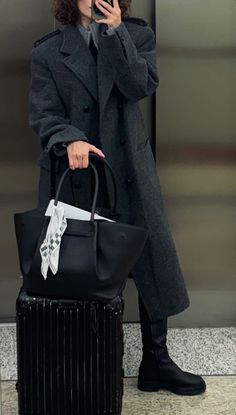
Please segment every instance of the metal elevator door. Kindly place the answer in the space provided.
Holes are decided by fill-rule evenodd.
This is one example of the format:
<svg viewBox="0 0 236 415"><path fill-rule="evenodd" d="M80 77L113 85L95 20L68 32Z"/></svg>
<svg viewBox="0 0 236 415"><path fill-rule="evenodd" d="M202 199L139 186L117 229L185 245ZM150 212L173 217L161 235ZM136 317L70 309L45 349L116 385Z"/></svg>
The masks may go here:
<svg viewBox="0 0 236 415"><path fill-rule="evenodd" d="M186 282L190 296L190 307L182 313L171 318L171 324L194 327L209 326L234 326L236 322L236 171L235 163L236 159L236 40L235 36L236 18L236 2L232 0L157 0L156 5L156 28L158 48L158 64L160 79L160 84L157 95L157 146L156 160L160 175L167 212Z"/></svg>

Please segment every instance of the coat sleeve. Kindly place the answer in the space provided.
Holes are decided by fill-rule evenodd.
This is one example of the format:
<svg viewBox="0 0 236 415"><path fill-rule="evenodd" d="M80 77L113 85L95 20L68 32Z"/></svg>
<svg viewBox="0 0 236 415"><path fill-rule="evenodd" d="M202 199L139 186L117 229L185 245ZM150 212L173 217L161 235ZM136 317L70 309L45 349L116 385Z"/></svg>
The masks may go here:
<svg viewBox="0 0 236 415"><path fill-rule="evenodd" d="M114 33L109 35L104 32L101 36L101 45L111 65L114 81L123 96L132 101L137 101L145 97L153 94L159 84L159 79L156 64L156 50L155 35L150 26L138 26L139 30L139 35L134 43L127 28L123 20Z"/></svg>
<svg viewBox="0 0 236 415"><path fill-rule="evenodd" d="M90 142L83 131L70 124L70 120L67 115L65 107L57 89L56 85L46 61L40 52L38 47L34 47L32 50L31 61L31 81L29 97L29 125L38 136L39 136L41 148L47 152L51 151L51 148L64 149L64 151L55 154L61 155L66 154L66 148L61 146L64 143L79 140Z"/></svg>

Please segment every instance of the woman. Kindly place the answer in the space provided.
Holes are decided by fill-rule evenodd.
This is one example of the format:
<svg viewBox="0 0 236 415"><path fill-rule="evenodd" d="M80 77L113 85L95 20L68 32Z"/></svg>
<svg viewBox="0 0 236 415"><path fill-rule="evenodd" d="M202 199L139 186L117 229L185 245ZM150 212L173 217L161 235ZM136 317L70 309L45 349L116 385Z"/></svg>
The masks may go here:
<svg viewBox="0 0 236 415"><path fill-rule="evenodd" d="M148 226L149 236L141 256L132 271L132 276L138 290L139 308L143 347L143 356L139 369L138 388L147 391L156 391L160 388L168 389L178 394L194 395L204 392L206 387L204 380L199 376L181 370L169 357L166 344L167 326L167 317L182 311L189 306L189 299L173 240L165 213L159 179L149 140L138 103L141 99L154 93L159 83L156 65L156 49L154 32L143 19L129 17L130 0L113 0L112 6L105 1L98 0L95 5L104 15L104 19L91 21L91 0L55 0L53 7L53 12L56 19L64 25L63 30L57 29L35 42L32 51L31 73L32 77L30 96L30 125L39 137L42 150L40 161L39 205L46 205L50 199L50 154L56 154L56 180L68 165L74 170L72 187L69 182L64 186L62 198L69 203L73 200L73 195L76 190L80 207L87 209L91 208L91 195L87 190L91 184L88 166L89 153L93 152L102 157L106 157L112 166L117 179L119 212L128 212L133 223ZM112 185L108 173L100 167L102 182L100 203L110 204L112 195Z"/></svg>

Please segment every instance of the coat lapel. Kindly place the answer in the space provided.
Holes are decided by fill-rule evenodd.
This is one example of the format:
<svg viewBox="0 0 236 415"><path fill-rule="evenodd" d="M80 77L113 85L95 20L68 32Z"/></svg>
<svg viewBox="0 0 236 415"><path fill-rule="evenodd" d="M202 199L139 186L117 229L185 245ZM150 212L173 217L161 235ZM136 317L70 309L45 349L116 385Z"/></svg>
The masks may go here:
<svg viewBox="0 0 236 415"><path fill-rule="evenodd" d="M68 54L61 61L82 81L84 85L96 100L98 100L97 75L97 71L96 64L92 55L88 49L88 47L78 28L70 25L65 25L63 32L63 41L60 50L60 52Z"/></svg>
<svg viewBox="0 0 236 415"><path fill-rule="evenodd" d="M114 83L112 75L112 69L108 59L102 50L100 42L100 37L106 28L106 25L100 23L98 34L98 45L97 66L92 55L88 49L88 47L83 37L77 27L69 25L66 25L63 30L63 41L60 50L61 53L65 53L67 55L61 61L80 79L91 94L99 103L100 107L100 120L103 115L106 105Z"/></svg>
<svg viewBox="0 0 236 415"><path fill-rule="evenodd" d="M114 83L111 65L106 55L103 51L102 44L99 40L106 29L106 24L100 24L98 33L99 35L98 47L97 68L98 91L100 108L100 123L102 120L102 118L105 113L105 108L112 90Z"/></svg>

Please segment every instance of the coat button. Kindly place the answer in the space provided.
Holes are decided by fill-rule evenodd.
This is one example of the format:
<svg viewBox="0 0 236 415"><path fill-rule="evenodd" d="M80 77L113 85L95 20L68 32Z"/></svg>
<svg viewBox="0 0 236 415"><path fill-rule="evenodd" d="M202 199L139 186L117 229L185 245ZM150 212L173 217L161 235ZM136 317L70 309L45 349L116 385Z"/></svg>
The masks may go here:
<svg viewBox="0 0 236 415"><path fill-rule="evenodd" d="M133 179L129 177L128 179L127 177L127 182L130 183L134 182L133 181Z"/></svg>
<svg viewBox="0 0 236 415"><path fill-rule="evenodd" d="M90 107L87 105L86 104L83 108L83 112L89 112L90 111Z"/></svg>

